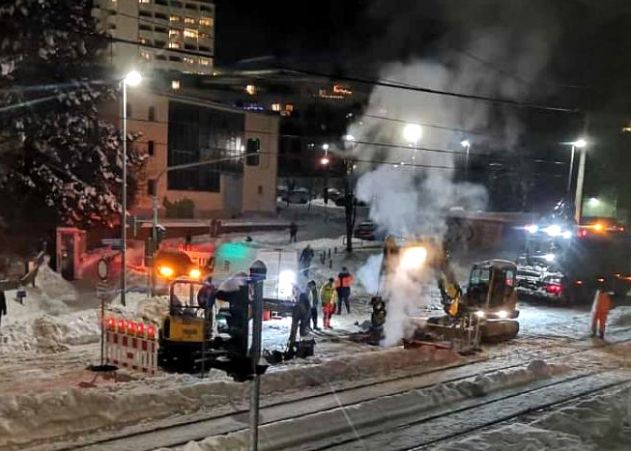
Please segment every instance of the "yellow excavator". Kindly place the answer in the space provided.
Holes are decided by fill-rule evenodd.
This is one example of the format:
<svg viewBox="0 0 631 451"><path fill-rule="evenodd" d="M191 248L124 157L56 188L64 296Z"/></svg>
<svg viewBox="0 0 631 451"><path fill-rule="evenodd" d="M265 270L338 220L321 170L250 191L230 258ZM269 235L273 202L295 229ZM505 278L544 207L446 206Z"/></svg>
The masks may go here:
<svg viewBox="0 0 631 451"><path fill-rule="evenodd" d="M441 243L433 239L422 238L409 240L398 240L390 235L384 242L383 259L380 274L380 293L388 292L387 286L396 290L396 284L402 281L427 281L429 277L435 277L440 291L442 306L446 315L430 318L427 327L428 333L447 339L460 338L471 330L475 330L481 340L496 341L514 338L519 332L517 297L515 289L516 267L513 262L502 260L490 260L476 263L472 266L466 291L463 291L449 262L448 256ZM380 335L386 318L388 301L378 295L372 299L373 313L371 318L373 331ZM403 280L401 272L405 272Z"/></svg>

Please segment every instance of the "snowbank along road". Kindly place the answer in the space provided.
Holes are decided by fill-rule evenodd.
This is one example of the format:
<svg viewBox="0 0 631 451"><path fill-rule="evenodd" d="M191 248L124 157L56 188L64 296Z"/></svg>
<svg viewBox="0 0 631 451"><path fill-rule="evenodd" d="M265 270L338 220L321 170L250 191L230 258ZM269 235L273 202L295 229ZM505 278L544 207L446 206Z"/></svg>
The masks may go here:
<svg viewBox="0 0 631 451"><path fill-rule="evenodd" d="M582 339L542 349L540 344L537 360L528 350L520 356L508 353L491 354L488 359L453 362L430 370L408 369L405 373L370 381L359 380L352 384L344 384L334 380L327 384L297 392L265 396L262 411L261 448L270 450L291 449L420 449L449 448L454 440L466 440L479 445L491 430L504 428L506 422L529 421L524 426L541 420L548 412L587 402L594 396L607 396L615 390L627 390L631 381L631 373L625 355L631 347L631 330L624 328L616 331L607 343ZM201 450L247 449L247 404L241 403L232 407L232 412L181 415L137 427L91 435L71 442L35 446L30 449L146 450L167 447L174 449Z"/></svg>

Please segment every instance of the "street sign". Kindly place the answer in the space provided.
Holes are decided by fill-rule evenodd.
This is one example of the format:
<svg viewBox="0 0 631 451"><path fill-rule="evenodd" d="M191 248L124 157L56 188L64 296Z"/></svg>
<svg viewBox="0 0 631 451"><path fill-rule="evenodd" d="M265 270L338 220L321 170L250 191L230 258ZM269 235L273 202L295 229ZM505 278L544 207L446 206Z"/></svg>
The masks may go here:
<svg viewBox="0 0 631 451"><path fill-rule="evenodd" d="M109 290L108 285L102 282L98 282L96 286L96 294L99 299L103 301L107 299L109 292Z"/></svg>
<svg viewBox="0 0 631 451"><path fill-rule="evenodd" d="M109 270L109 263L104 258L100 259L97 265L97 271L99 278L103 281L104 281L108 278Z"/></svg>

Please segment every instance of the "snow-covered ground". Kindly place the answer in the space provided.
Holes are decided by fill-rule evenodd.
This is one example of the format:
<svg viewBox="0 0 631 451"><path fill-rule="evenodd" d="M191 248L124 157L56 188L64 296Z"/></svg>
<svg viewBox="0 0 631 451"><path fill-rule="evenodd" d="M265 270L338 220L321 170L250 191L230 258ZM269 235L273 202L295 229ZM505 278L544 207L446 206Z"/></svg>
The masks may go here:
<svg viewBox="0 0 631 451"><path fill-rule="evenodd" d="M509 451L532 450L563 451L569 450L578 451L596 451L600 450L617 451L627 451L631 442L631 386L606 393L552 412L529 423L520 422L469 437L469 438L438 447L436 451Z"/></svg>
<svg viewBox="0 0 631 451"><path fill-rule="evenodd" d="M0 355L3 360L0 378L0 446L34 440L130 425L147 420L194 412L215 411L247 400L247 385L234 383L217 370L203 381L193 376L162 374L152 377L122 371L118 378L106 378L87 371L85 367L98 361L99 339L98 302L88 280L70 284L47 267L43 267L37 279L37 288L29 287L24 306L15 302L15 292L7 292L8 312L0 329ZM270 368L263 380L264 396L292 389L299 391L306 387L371 378L378 380L395 371L418 371L419 367L429 369L457 357L445 352L433 353L380 348L348 340L348 335L359 331L362 324L370 319L370 290L359 282L354 286L350 314L333 315L333 330L314 334L316 341L315 356L305 360L295 360ZM539 303L521 303L521 339L485 349L487 357L511 355L536 359L545 346L566 345L589 334L589 309L562 308ZM306 215L299 235L313 237L287 246L299 250L310 244L316 251L311 277L320 283L337 273L344 265L355 275L370 257L380 252L379 244L359 242L355 253L349 256L343 251L343 220L327 215L330 222L324 224L322 208L291 207L284 215ZM127 294L127 305L123 307L115 298L109 308L129 316L159 323L169 304L166 297L147 298L145 293L134 292ZM283 349L289 336L290 319L276 319L265 322L263 332L264 348ZM611 313L610 330L614 332L631 326L631 306L618 306ZM254 242L266 246L286 245L287 232L251 233ZM625 361L625 352L611 348L609 358L615 366ZM453 262L460 278L466 276L468 264ZM132 285L142 286L145 280L143 274L132 273ZM323 251L326 257L323 265L318 258ZM233 235L233 239L243 239L246 235ZM429 315L435 313L430 310L419 314Z"/></svg>

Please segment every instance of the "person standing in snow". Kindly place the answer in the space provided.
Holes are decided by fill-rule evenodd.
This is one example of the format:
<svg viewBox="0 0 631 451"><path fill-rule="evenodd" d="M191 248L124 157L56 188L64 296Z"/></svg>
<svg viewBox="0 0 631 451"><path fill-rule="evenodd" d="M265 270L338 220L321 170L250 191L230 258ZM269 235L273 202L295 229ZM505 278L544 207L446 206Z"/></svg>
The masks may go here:
<svg viewBox="0 0 631 451"><path fill-rule="evenodd" d="M292 221L289 226L290 238L289 242L297 242L297 233L298 227L296 223Z"/></svg>
<svg viewBox="0 0 631 451"><path fill-rule="evenodd" d="M303 250L300 255L299 259L300 269L302 273L305 278L309 277L309 272L312 260L314 256L314 252L309 243Z"/></svg>
<svg viewBox="0 0 631 451"><path fill-rule="evenodd" d="M321 287L320 294L320 300L322 305L323 319L323 327L326 329L332 329L330 322L333 314L335 310L336 300L336 290L333 278L329 278L327 282Z"/></svg>
<svg viewBox="0 0 631 451"><path fill-rule="evenodd" d="M604 336L609 311L614 307L610 296L606 290L605 286L602 284L596 292L592 309L592 337L595 337L597 332L602 340Z"/></svg>
<svg viewBox="0 0 631 451"><path fill-rule="evenodd" d="M348 271L346 267L343 267L341 272L338 275L336 283L337 295L338 299L337 314L341 314L342 310L342 306L343 302L346 305L347 313L350 314L350 302L351 286L353 282L353 277Z"/></svg>
<svg viewBox="0 0 631 451"><path fill-rule="evenodd" d="M1 325L2 316L7 315L7 308L6 299L4 291L0 290L0 327Z"/></svg>
<svg viewBox="0 0 631 451"><path fill-rule="evenodd" d="M319 302L319 297L316 283L313 279L307 283L307 293L309 297L310 308L310 312L313 330L321 330L317 325L318 314Z"/></svg>
<svg viewBox="0 0 631 451"><path fill-rule="evenodd" d="M292 310L292 320L288 345L289 349L293 349L296 341L296 336L299 329L300 332L300 337L303 338L308 335L310 313L309 298L307 293L300 292L298 299Z"/></svg>
<svg viewBox="0 0 631 451"><path fill-rule="evenodd" d="M197 299L199 307L207 310L211 309L214 305L216 297L217 289L212 282L212 277L208 276L205 280L202 286L198 292Z"/></svg>

